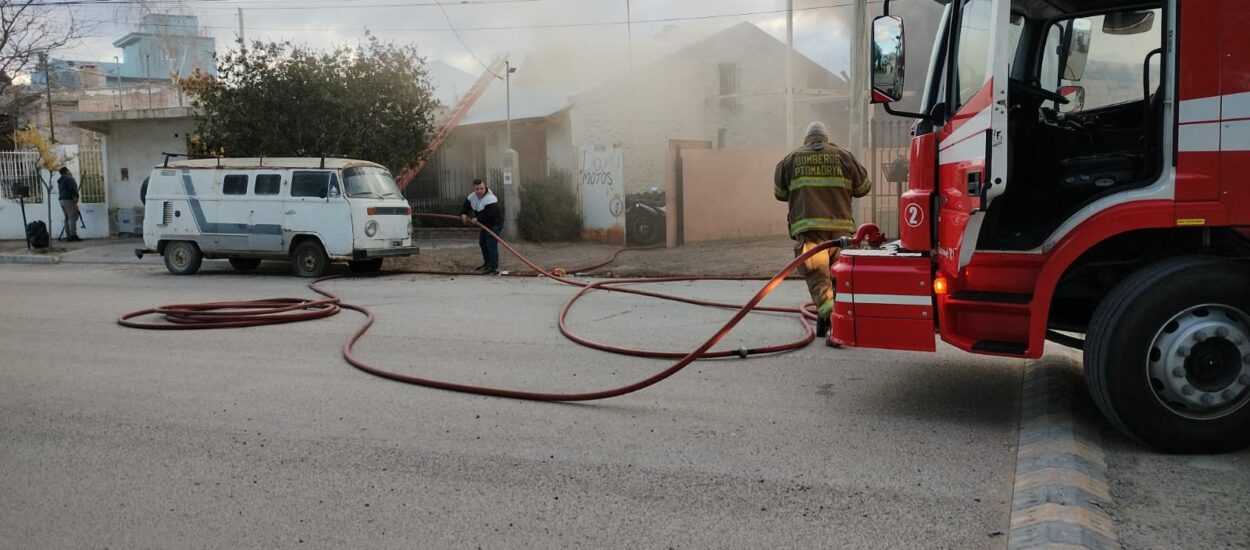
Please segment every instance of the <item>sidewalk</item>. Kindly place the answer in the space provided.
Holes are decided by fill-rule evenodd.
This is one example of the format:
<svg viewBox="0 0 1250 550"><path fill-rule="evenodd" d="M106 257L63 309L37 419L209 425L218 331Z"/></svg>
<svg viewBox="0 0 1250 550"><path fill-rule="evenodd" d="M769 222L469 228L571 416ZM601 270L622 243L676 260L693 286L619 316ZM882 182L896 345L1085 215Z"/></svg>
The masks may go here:
<svg viewBox="0 0 1250 550"><path fill-rule="evenodd" d="M133 249L142 246L142 237L111 237L96 239L86 239L77 242L51 241L49 247L42 249L27 249L25 240L0 240L0 263L54 264L81 258L96 261L118 260L128 255L130 259L136 259L133 255Z"/></svg>
<svg viewBox="0 0 1250 550"><path fill-rule="evenodd" d="M670 249L633 249L620 254L616 260L593 271L593 275L603 277L703 276L724 277L769 277L793 258L793 242L785 235L693 243ZM160 255L149 255L140 260L134 256L133 249L142 247L142 239L137 237L89 239L78 242L52 242L48 249L27 251L23 240L0 240L0 263L53 264L61 263L136 264L161 265ZM478 247L476 230L455 229L418 232L416 242L422 252L411 257L388 259L385 269L407 269L446 272L469 272L482 261ZM551 269L560 268L573 273L609 260L621 250L619 246L593 242L557 243L536 243L523 242L514 244L518 251L540 266ZM501 270L518 275L534 274L532 270L500 246Z"/></svg>

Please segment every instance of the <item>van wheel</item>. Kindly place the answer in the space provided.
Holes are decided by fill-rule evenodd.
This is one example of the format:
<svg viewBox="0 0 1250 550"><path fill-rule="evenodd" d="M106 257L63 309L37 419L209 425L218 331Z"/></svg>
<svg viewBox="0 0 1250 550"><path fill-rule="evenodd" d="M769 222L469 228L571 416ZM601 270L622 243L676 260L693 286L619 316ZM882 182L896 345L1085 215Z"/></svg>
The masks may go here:
<svg viewBox="0 0 1250 550"><path fill-rule="evenodd" d="M1240 289L1250 288L1250 271L1230 261L1192 257L1163 261L1136 272L1117 285L1096 310L1090 324L1084 356L1086 382L1098 407L1120 430L1155 448L1176 453L1213 453L1234 450L1250 444L1250 295Z"/></svg>
<svg viewBox="0 0 1250 550"><path fill-rule="evenodd" d="M352 272L357 273L375 273L379 271L383 264L383 258L378 258L369 260L351 261L348 265Z"/></svg>
<svg viewBox="0 0 1250 550"><path fill-rule="evenodd" d="M325 274L328 268L329 260L321 244L314 239L306 239L296 246L291 255L292 268L295 275L302 277L319 277Z"/></svg>
<svg viewBox="0 0 1250 550"><path fill-rule="evenodd" d="M200 267L203 259L202 254L195 243L187 241L174 241L167 245L164 252L164 261L168 271L176 275L190 275L196 273Z"/></svg>
<svg viewBox="0 0 1250 550"><path fill-rule="evenodd" d="M253 258L229 258L230 265L237 270L242 271L250 271L255 269L261 264L261 259Z"/></svg>

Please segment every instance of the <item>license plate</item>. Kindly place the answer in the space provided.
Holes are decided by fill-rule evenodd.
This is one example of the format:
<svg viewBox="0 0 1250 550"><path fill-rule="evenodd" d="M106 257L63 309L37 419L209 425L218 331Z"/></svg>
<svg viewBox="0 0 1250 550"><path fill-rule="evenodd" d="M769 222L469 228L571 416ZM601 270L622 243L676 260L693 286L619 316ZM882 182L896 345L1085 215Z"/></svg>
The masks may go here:
<svg viewBox="0 0 1250 550"><path fill-rule="evenodd" d="M391 240L391 243L390 243L392 247L402 247L404 242L403 239L394 239L396 240Z"/></svg>

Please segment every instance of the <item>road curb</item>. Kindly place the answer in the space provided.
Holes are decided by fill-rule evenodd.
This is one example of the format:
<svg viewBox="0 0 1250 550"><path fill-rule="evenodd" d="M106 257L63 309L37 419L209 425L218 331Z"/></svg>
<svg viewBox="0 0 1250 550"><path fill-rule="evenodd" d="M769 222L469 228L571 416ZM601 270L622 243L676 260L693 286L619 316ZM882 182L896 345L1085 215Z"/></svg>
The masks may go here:
<svg viewBox="0 0 1250 550"><path fill-rule="evenodd" d="M1043 360L1028 363L1024 373L1017 462L1008 545L1009 550L1040 548L1070 548L1117 549L1121 548L1109 510L1113 509L1107 476L1107 466L1098 429L1084 420L1089 414L1078 414L1078 407L1088 407L1080 372L1067 362Z"/></svg>
<svg viewBox="0 0 1250 550"><path fill-rule="evenodd" d="M27 264L53 264L60 263L61 259L60 255L45 255L23 254L0 254L0 263Z"/></svg>

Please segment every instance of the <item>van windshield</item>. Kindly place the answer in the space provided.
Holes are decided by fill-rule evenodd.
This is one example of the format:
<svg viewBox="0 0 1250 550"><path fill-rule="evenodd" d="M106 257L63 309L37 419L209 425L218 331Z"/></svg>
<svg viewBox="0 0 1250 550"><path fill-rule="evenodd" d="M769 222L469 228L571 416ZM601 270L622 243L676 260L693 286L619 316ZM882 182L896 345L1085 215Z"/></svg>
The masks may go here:
<svg viewBox="0 0 1250 550"><path fill-rule="evenodd" d="M389 172L383 168L371 167L348 168L343 171L346 188L346 196L351 197L402 198Z"/></svg>

